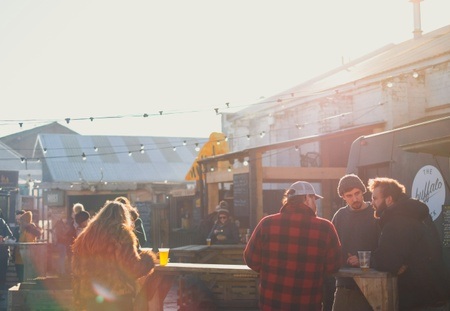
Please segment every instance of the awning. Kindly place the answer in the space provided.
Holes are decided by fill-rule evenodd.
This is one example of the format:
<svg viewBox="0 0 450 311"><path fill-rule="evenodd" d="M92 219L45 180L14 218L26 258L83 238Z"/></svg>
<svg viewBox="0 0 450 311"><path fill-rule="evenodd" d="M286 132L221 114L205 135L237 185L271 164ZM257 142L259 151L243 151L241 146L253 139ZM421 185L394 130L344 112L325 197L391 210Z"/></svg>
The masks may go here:
<svg viewBox="0 0 450 311"><path fill-rule="evenodd" d="M403 150L408 152L425 153L434 155L439 156L450 157L450 136L445 136L439 138L411 143L400 146Z"/></svg>
<svg viewBox="0 0 450 311"><path fill-rule="evenodd" d="M366 133L383 126L385 122L375 122L369 124L343 129L329 133L309 136L299 138L270 144L253 147L238 151L227 153L221 155L211 156L199 159L198 162L202 164L221 161L228 161L247 157L253 151L255 151L263 153L271 150L275 150L295 146L300 146L307 143L314 142L323 141L328 139L332 139L356 133Z"/></svg>

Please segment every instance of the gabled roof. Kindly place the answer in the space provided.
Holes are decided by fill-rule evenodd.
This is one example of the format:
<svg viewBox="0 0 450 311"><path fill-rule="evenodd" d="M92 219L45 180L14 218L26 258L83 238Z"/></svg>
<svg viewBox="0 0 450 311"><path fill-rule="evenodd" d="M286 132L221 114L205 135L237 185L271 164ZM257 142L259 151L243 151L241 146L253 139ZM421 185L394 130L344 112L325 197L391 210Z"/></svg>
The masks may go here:
<svg viewBox="0 0 450 311"><path fill-rule="evenodd" d="M185 175L189 170L197 155L196 146L201 146L208 138L158 137L130 136L90 136L65 134L61 135L53 134L39 134L35 156L43 158L43 182L108 182L124 183L131 182L135 183L184 182ZM84 161L82 157L83 153L87 157Z"/></svg>
<svg viewBox="0 0 450 311"><path fill-rule="evenodd" d="M33 148L36 141L38 135L42 133L65 134L77 134L77 133L66 127L62 125L57 122L53 122L48 124L40 126L27 130L8 135L0 138L1 143L2 142L26 158L32 158Z"/></svg>
<svg viewBox="0 0 450 311"><path fill-rule="evenodd" d="M42 178L41 169L41 163L37 161L28 161L20 154L16 152L0 141L0 171L19 171L19 183L24 183L27 179L39 180Z"/></svg>

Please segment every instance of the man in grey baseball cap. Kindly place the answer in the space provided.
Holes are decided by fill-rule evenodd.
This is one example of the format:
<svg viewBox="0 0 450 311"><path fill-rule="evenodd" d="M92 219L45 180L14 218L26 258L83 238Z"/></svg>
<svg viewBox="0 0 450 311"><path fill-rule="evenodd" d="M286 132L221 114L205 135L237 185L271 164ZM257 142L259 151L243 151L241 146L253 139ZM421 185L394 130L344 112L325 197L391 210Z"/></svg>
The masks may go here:
<svg viewBox="0 0 450 311"><path fill-rule="evenodd" d="M321 310L322 306L324 278L337 271L340 267L341 249L339 240L335 229L331 222L316 215L316 200L323 198L316 193L312 185L304 181L298 181L290 186L284 193L283 204L279 212L265 217L261 220L253 232L244 251L244 259L248 267L260 274L259 296L260 310Z"/></svg>

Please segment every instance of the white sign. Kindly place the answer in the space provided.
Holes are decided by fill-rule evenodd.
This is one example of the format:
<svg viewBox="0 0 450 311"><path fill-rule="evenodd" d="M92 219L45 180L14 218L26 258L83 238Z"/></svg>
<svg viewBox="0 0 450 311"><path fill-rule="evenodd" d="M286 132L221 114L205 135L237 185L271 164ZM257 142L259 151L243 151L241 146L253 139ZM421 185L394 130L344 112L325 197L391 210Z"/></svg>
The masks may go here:
<svg viewBox="0 0 450 311"><path fill-rule="evenodd" d="M445 186L443 178L439 170L435 167L431 165L426 165L419 170L416 175L413 182L412 189L411 193L412 197L420 200L424 202L428 206L431 217L435 220L439 216L442 211L442 206L445 201Z"/></svg>

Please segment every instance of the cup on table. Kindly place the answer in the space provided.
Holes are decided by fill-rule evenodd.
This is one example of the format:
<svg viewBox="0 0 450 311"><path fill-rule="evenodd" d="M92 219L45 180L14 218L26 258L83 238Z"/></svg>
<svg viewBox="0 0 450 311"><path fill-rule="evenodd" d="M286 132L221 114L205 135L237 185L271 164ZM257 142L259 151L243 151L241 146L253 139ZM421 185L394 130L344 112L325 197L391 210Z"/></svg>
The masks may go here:
<svg viewBox="0 0 450 311"><path fill-rule="evenodd" d="M363 270L368 270L370 267L370 265L371 251L358 251L358 256L360 268Z"/></svg>
<svg viewBox="0 0 450 311"><path fill-rule="evenodd" d="M169 260L169 248L159 248L159 253L160 265L163 266L167 265L167 264Z"/></svg>
<svg viewBox="0 0 450 311"><path fill-rule="evenodd" d="M206 241L206 245L210 246L211 244L211 238L207 238Z"/></svg>

